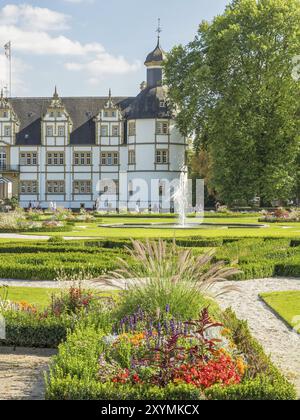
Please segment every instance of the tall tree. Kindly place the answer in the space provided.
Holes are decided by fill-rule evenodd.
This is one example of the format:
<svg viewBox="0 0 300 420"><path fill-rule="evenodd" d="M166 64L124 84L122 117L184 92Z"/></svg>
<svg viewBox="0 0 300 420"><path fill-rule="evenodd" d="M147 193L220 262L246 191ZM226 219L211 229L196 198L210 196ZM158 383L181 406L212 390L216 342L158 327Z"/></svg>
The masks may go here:
<svg viewBox="0 0 300 420"><path fill-rule="evenodd" d="M178 126L184 135L195 135L195 144L197 148L205 148L209 155L210 165L210 188L216 190L219 198L229 204L239 201L249 201L258 195L266 202L289 199L295 190L297 182L300 133L299 116L300 81L296 81L292 76L294 56L300 55L300 0L234 0L226 9L223 15L216 17L212 23L202 22L195 39L186 46L175 47L169 55L165 68L165 76L169 91L170 102L176 110Z"/></svg>

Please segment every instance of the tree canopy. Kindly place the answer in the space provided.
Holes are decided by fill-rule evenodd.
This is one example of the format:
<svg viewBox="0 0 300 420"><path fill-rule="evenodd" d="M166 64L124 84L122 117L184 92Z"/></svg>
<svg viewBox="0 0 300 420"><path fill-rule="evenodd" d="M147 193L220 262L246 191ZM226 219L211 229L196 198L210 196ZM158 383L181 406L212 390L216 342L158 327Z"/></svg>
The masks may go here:
<svg viewBox="0 0 300 420"><path fill-rule="evenodd" d="M216 17L211 23L202 22L194 40L185 46L180 45L174 48L169 55L165 67L165 79L169 89L169 99L176 112L177 123L183 135L195 137L195 146L197 150L205 150L209 161L209 187L217 192L219 199L229 204L245 201L249 202L256 196L260 196L265 203L274 200L287 200L295 194L298 180L299 150L299 116L300 82L292 77L295 57L300 55L300 0L233 0L222 15Z"/></svg>

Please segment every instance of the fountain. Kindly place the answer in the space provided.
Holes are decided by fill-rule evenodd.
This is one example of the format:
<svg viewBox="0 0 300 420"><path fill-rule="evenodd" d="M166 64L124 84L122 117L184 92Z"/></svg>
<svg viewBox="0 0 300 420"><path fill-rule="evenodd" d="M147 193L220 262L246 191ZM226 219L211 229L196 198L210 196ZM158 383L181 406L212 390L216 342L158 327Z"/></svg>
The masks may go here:
<svg viewBox="0 0 300 420"><path fill-rule="evenodd" d="M176 207L178 211L179 217L179 225L181 228L185 228L186 224L186 213L188 205L188 172L187 167L184 167L181 172L179 181L179 185L177 191L174 193L173 198L175 202Z"/></svg>
<svg viewBox="0 0 300 420"><path fill-rule="evenodd" d="M265 225L257 224L250 224L230 223L226 224L214 223L203 223L204 214L199 214L199 217L191 218L192 222L187 223L187 215L189 204L189 188L188 169L185 165L181 171L178 186L174 194L173 195L169 194L175 205L175 209L178 214L178 223L137 223L139 222L132 223L110 224L101 225L98 227L113 228L127 228L162 229L217 229L240 228L259 228L266 227ZM138 214L140 212L138 204L136 210ZM202 204L201 209L205 208ZM158 213L157 218L161 217ZM144 218L148 218L146 214Z"/></svg>

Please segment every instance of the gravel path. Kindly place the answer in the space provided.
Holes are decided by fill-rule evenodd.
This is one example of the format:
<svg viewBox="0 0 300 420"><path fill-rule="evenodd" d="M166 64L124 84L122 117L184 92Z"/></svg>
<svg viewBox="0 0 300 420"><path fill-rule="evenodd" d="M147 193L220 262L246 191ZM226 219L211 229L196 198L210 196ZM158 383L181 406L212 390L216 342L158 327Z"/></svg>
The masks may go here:
<svg viewBox="0 0 300 420"><path fill-rule="evenodd" d="M240 319L247 320L250 328L253 334L263 346L267 354L270 354L274 363L279 366L288 379L295 384L300 398L300 335L294 332L286 326L284 322L275 315L259 298L259 294L267 292L278 291L300 290L300 279L271 278L273 279L253 280L242 282L225 282L226 286L237 285L241 292L233 292L217 297L222 308L232 307ZM218 290L222 285L219 285L215 288Z"/></svg>
<svg viewBox="0 0 300 420"><path fill-rule="evenodd" d="M115 290L120 288L120 282L115 282L116 286L102 286L98 283L93 281L89 281L87 280L83 282L61 281L38 281L40 280L32 281L28 280L6 279L0 279L0 286L7 285L11 287L19 287L38 288L42 288L49 289L47 288L56 289L68 288L72 285L76 285L83 284L85 288L98 289L104 291ZM122 286L123 290L126 286L126 283L124 281Z"/></svg>
<svg viewBox="0 0 300 420"><path fill-rule="evenodd" d="M44 384L44 372L47 371L51 356L55 355L55 350L25 349L20 349L4 348L0 347L0 400L43 400L45 391Z"/></svg>
<svg viewBox="0 0 300 420"><path fill-rule="evenodd" d="M26 239L31 240L49 240L50 238L50 236L31 235L13 234L0 234L0 239L11 239L22 240ZM73 237L64 237L65 240L88 240L97 239L97 237L87 237L75 236Z"/></svg>

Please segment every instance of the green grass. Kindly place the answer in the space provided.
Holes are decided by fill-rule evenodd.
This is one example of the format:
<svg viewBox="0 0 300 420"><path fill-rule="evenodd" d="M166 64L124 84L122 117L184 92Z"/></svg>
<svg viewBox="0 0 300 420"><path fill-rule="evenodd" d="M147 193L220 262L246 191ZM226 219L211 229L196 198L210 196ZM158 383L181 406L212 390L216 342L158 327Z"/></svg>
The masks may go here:
<svg viewBox="0 0 300 420"><path fill-rule="evenodd" d="M264 228L233 228L225 229L217 227L208 227L204 228L183 230L173 229L164 229L122 228L114 228L100 227L99 225L111 224L136 223L168 223L175 222L177 218L164 217L162 216L155 218L140 217L132 218L120 216L121 217L102 217L101 220L91 223L77 222L73 228L72 232L60 233L52 233L47 231L40 233L32 233L31 235L44 236L42 235L73 237L114 238L149 238L196 237L202 237L219 238L234 237L238 238L247 237L276 237L280 238L291 237L295 238L300 237L300 223L276 223ZM240 217L208 217L204 220L209 223L214 223L218 224L229 223L258 224L258 216L246 215ZM198 220L190 218L191 222ZM85 229L79 226L85 226Z"/></svg>
<svg viewBox="0 0 300 420"><path fill-rule="evenodd" d="M61 292L61 290L56 288L37 288L15 287L8 287L8 299L16 303L24 301L33 305L41 309L45 308L49 305L51 301L51 297L53 294L57 294ZM107 292L99 292L99 296L104 297L112 297L117 298L120 292L118 291L111 291ZM0 297L3 296L3 291L0 286Z"/></svg>
<svg viewBox="0 0 300 420"><path fill-rule="evenodd" d="M57 289L34 288L14 287L8 287L8 300L15 302L20 302L25 301L40 308L44 308L51 303L51 295L57 291ZM2 292L0 288L0 296L4 293Z"/></svg>
<svg viewBox="0 0 300 420"><path fill-rule="evenodd" d="M286 292L277 292L261 294L260 296L266 304L274 310L291 328L295 328L300 334L300 291L290 291Z"/></svg>

